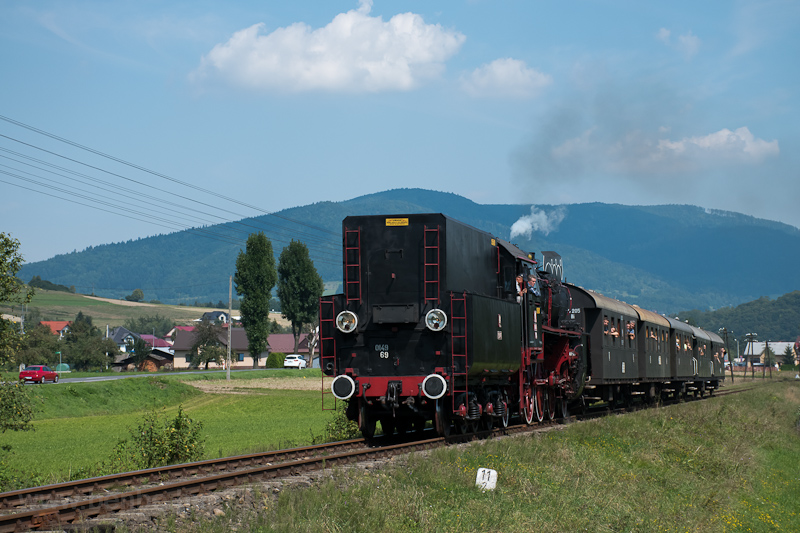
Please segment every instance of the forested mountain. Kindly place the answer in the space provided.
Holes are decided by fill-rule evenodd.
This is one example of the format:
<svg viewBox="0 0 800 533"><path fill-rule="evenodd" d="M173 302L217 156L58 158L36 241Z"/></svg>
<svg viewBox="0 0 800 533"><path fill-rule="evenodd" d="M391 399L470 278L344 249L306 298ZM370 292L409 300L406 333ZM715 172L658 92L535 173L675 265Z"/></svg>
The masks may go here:
<svg viewBox="0 0 800 533"><path fill-rule="evenodd" d="M113 244L107 244L25 265L19 275L26 282L36 275L51 282L75 287L78 292L120 298L141 287L147 300L190 304L196 301L227 301L228 277L233 274L236 257L250 232L263 230L272 241L276 258L292 238L306 243L321 276L331 288L341 281L341 220L348 215L440 212L512 242L529 251L554 250L563 256L567 280L613 297L664 313L684 309L713 309L732 306L764 296L775 298L800 288L800 230L794 227L731 212L713 211L687 205L633 206L594 203L557 206L481 205L455 194L416 189L396 189L339 202L322 202L245 220ZM534 230L511 238L511 225L528 220Z"/></svg>
<svg viewBox="0 0 800 533"><path fill-rule="evenodd" d="M721 309L714 311L703 311L695 310L682 312L678 316L683 320L688 320L692 323L704 329L715 332L724 327L732 334L731 339L738 338L744 344L746 333L757 333L757 341L794 341L800 334L800 290L781 296L774 300L764 297L734 307Z"/></svg>

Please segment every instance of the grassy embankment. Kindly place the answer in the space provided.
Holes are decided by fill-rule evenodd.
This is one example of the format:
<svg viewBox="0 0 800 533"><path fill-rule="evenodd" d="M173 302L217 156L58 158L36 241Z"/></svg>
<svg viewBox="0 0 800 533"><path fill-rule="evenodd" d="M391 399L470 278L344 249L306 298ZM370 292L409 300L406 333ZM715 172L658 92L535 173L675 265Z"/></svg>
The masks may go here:
<svg viewBox="0 0 800 533"><path fill-rule="evenodd" d="M675 405L568 425L561 430L483 442L470 446L439 449L426 456L417 455L378 470L350 469L307 489L284 489L276 499L272 494L256 495L256 510L229 508L224 517L194 516L192 521L164 520L165 530L185 532L227 531L234 527L244 531L460 532L464 531L543 532L579 531L602 532L669 532L800 531L800 433L800 382L786 380L742 385L756 388L740 394ZM498 485L495 491L482 492L475 487L476 471L483 466L498 471Z"/></svg>
<svg viewBox="0 0 800 533"><path fill-rule="evenodd" d="M5 461L29 485L55 482L98 473L98 467L109 458L118 439L128 437L129 431L149 409L164 409L172 417L180 404L189 417L202 423L207 458L303 445L320 436L333 414L321 411L319 386L320 372L316 370L295 371L280 369L231 374L237 385L231 394L206 394L185 382L191 380L224 380L226 374L153 376L102 382L27 386L35 405L34 431L0 434L0 444L12 445L11 453ZM290 390L257 388L259 377L298 378L300 375L313 382L312 390Z"/></svg>

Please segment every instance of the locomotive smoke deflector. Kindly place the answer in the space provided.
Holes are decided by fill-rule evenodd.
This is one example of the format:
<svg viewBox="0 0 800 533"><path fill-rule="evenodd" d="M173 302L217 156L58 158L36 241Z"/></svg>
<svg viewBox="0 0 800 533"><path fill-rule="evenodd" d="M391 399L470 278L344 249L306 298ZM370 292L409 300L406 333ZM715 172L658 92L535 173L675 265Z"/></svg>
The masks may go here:
<svg viewBox="0 0 800 533"><path fill-rule="evenodd" d="M356 391L356 385L353 379L347 375L340 375L334 379L331 385L331 389L333 394L337 399L346 400L350 398Z"/></svg>

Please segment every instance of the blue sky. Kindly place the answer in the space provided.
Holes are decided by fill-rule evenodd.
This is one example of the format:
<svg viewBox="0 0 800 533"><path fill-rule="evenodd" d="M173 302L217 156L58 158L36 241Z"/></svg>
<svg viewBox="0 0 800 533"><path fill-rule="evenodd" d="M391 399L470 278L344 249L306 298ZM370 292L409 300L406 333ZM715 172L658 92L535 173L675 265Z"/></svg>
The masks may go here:
<svg viewBox="0 0 800 533"><path fill-rule="evenodd" d="M337 201L397 187L419 187L457 193L480 203L558 204L592 202L635 204L679 203L740 212L800 227L799 1L705 2L581 1L573 2L495 1L143 2L6 0L0 6L0 229L21 240L25 260L36 261L77 249L328 200ZM139 166L125 165L95 152ZM213 191L238 201L221 200Z"/></svg>

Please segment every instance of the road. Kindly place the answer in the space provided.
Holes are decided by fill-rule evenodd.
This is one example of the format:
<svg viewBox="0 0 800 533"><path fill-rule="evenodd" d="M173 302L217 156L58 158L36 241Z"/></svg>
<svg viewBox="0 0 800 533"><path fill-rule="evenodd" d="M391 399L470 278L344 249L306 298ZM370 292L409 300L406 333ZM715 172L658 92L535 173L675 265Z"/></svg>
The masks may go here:
<svg viewBox="0 0 800 533"><path fill-rule="evenodd" d="M77 383L92 382L116 380L120 379L141 377L164 376L176 375L195 374L223 373L227 370L219 370L207 371L192 371L176 373L141 373L137 374L117 373L108 372L97 376L75 378L63 377L59 377L59 383ZM255 370L263 370L263 368L258 369L233 369L230 373L249 372Z"/></svg>

